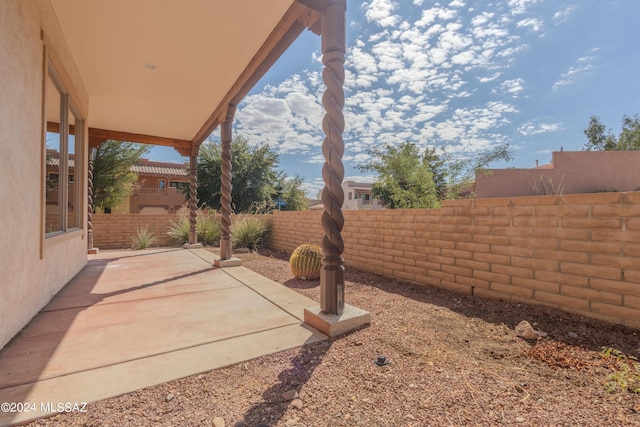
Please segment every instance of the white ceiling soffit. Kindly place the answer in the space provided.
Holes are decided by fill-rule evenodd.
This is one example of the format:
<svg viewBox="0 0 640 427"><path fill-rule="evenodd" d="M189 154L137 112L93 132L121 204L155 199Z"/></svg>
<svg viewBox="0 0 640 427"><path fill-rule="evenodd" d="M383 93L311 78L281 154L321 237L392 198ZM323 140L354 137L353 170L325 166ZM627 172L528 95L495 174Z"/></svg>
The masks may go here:
<svg viewBox="0 0 640 427"><path fill-rule="evenodd" d="M89 96L89 127L130 133L188 140L193 138L220 103L278 23L295 1L285 0L51 0Z"/></svg>

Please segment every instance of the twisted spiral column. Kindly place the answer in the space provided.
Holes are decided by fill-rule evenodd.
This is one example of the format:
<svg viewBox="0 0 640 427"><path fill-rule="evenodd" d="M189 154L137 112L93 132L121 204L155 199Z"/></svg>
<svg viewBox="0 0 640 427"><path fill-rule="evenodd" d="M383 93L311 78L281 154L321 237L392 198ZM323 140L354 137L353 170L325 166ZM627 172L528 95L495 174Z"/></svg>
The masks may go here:
<svg viewBox="0 0 640 427"><path fill-rule="evenodd" d="M93 189L93 159L90 153L88 163L88 210L87 215L87 249L93 249L93 230L92 223Z"/></svg>
<svg viewBox="0 0 640 427"><path fill-rule="evenodd" d="M228 120L222 123L221 132L221 231L220 256L222 260L227 260L231 258L232 252L231 241L230 237L231 231L231 190L232 188L231 175L232 168L231 163L231 152L232 122Z"/></svg>
<svg viewBox="0 0 640 427"><path fill-rule="evenodd" d="M199 146L193 145L190 160L190 174L189 197L189 244L197 244L197 205L198 201L197 196L197 174L198 158Z"/></svg>
<svg viewBox="0 0 640 427"><path fill-rule="evenodd" d="M344 201L344 193L341 185L344 177L344 167L342 161L344 150L344 143L342 135L344 130L344 120L343 109L345 100L343 87L345 76L344 66L346 46L345 39L346 27L345 23L346 5L344 0L329 1L323 13L322 22L322 47L324 68L322 75L326 88L321 101L326 112L322 124L325 137L321 148L325 159L322 174L325 185L322 192L322 200L324 208L322 223L324 234L322 245L324 257L321 273L321 310L331 314L342 314L344 307L344 261L341 255L344 249L344 242L341 235L344 223L341 207Z"/></svg>

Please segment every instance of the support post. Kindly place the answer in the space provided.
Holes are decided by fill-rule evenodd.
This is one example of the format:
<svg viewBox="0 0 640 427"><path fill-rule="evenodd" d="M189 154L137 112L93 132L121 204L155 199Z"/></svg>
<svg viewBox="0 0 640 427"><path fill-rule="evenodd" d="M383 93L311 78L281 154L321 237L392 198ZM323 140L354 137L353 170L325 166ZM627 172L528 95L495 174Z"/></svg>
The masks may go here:
<svg viewBox="0 0 640 427"><path fill-rule="evenodd" d="M189 196L190 194L189 203L189 246L195 245L198 243L197 238L197 201L198 203L197 194L197 175L198 159L199 145L193 144L190 159L190 179Z"/></svg>
<svg viewBox="0 0 640 427"><path fill-rule="evenodd" d="M322 124L325 137L321 148L325 159L322 174L325 185L322 191L322 199L324 210L322 217L324 236L322 241L323 257L320 280L321 292L320 309L326 313L340 316L344 310L344 285L345 279L343 254L344 244L341 234L344 223L344 219L341 209L344 199L344 193L341 185L344 177L344 167L342 161L344 150L344 143L343 139L344 123L343 109L345 97L343 88L345 76L344 66L346 46L346 0L329 0L323 12L321 26L321 34L323 61L324 66L322 77L326 87L322 100L323 106L326 112Z"/></svg>
<svg viewBox="0 0 640 427"><path fill-rule="evenodd" d="M231 160L232 123L235 110L235 106L230 105L225 119L221 126L221 229L220 256L221 260L228 260L232 257L231 232L230 228L231 224L231 192L232 188L231 175L232 167Z"/></svg>
<svg viewBox="0 0 640 427"><path fill-rule="evenodd" d="M94 248L93 235L92 217L93 209L93 167L95 151L98 148L92 147L89 148L88 165L88 190L87 233L87 248L89 254L95 254L98 252L98 248Z"/></svg>

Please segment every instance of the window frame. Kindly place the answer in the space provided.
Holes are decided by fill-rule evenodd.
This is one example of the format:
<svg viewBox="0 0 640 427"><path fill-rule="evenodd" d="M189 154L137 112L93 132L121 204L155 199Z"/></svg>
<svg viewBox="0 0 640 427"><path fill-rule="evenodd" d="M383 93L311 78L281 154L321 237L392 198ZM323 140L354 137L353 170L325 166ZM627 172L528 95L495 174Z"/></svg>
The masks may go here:
<svg viewBox="0 0 640 427"><path fill-rule="evenodd" d="M50 174L46 172L47 165L46 152L47 136L49 132L47 104L47 85L51 82L60 96L59 111L59 122L57 126L59 140L58 201L58 225L55 231L47 232L46 221L43 225L43 234L46 244L51 238L75 232L84 228L84 205L83 201L84 187L83 183L84 157L85 120L80 113L51 58L45 54L45 61L43 81L43 152L45 153L43 165L44 186L46 189L46 179ZM73 146L74 177L70 180L70 131L73 126ZM46 217L46 203L42 203L43 217ZM74 116L74 124L70 125L70 115ZM70 202L72 207L71 213L69 208Z"/></svg>

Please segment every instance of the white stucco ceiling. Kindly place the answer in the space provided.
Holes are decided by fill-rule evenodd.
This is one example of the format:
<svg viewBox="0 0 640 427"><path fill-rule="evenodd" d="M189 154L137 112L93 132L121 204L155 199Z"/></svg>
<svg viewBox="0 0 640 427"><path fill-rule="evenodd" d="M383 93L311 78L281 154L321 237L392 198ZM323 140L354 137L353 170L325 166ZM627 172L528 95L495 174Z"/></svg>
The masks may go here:
<svg viewBox="0 0 640 427"><path fill-rule="evenodd" d="M179 139L191 140L216 108L295 0L51 0L89 96L89 112L88 125L94 128Z"/></svg>

